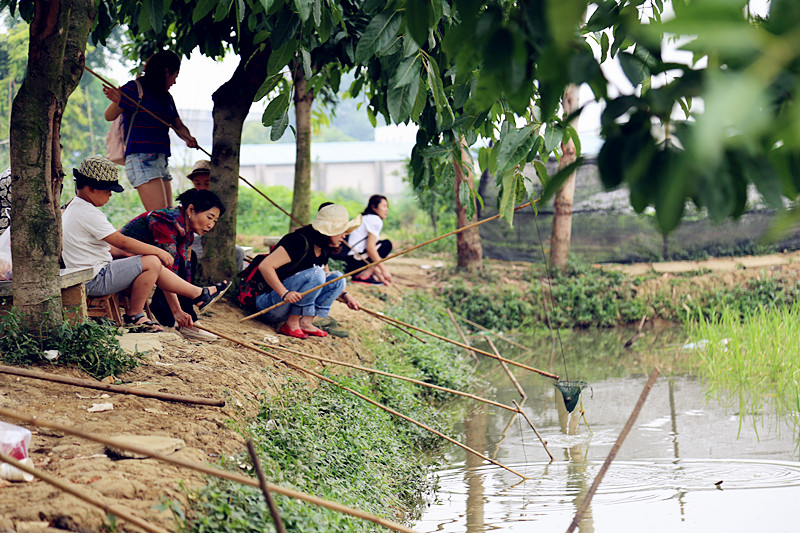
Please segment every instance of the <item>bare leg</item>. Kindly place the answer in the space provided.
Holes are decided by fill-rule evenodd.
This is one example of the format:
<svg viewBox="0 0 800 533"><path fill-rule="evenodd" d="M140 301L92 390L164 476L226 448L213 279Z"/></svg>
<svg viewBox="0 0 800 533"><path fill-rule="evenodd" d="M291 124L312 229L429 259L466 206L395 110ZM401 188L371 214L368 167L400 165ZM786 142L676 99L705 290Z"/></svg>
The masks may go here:
<svg viewBox="0 0 800 533"><path fill-rule="evenodd" d="M369 278L371 274L375 271L375 267L370 267L354 275L354 279L365 279Z"/></svg>
<svg viewBox="0 0 800 533"><path fill-rule="evenodd" d="M145 303L148 296L162 270L162 265L157 256L150 255L146 255L141 257L143 271L134 281L131 287L131 291L128 308L126 310L127 314L130 316L143 312Z"/></svg>
<svg viewBox="0 0 800 533"><path fill-rule="evenodd" d="M169 203L169 198L165 195L164 182L162 179L154 179L136 188L144 207L146 211L152 211L168 207Z"/></svg>
<svg viewBox="0 0 800 533"><path fill-rule="evenodd" d="M165 197L166 198L167 206L168 207L172 206L173 204L171 181L162 179L161 181L163 185Z"/></svg>
<svg viewBox="0 0 800 533"><path fill-rule="evenodd" d="M287 319L286 324L291 330L296 330L301 329L301 316L297 315L293 315L289 314Z"/></svg>
<svg viewBox="0 0 800 533"><path fill-rule="evenodd" d="M181 278L168 268L162 268L155 284L165 292L170 292L193 299L199 297L202 293L202 288L194 285ZM208 288L211 295L216 294L217 288L212 286Z"/></svg>
<svg viewBox="0 0 800 533"><path fill-rule="evenodd" d="M301 329L307 332L310 331L316 331L320 329L313 325L312 321L318 317L314 316L303 316L299 318L299 325Z"/></svg>

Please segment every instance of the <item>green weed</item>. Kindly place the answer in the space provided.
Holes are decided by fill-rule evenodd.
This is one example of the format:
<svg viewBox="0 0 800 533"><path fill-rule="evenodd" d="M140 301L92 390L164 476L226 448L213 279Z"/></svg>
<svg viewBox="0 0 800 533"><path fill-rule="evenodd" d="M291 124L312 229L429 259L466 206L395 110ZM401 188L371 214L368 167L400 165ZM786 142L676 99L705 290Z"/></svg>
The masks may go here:
<svg viewBox="0 0 800 533"><path fill-rule="evenodd" d="M42 337L41 333L26 329L17 310L13 309L0 318L0 358L4 363L12 365L22 365L53 364L68 366L76 366L98 379L123 372L137 366L139 359L123 351L117 338L121 334L116 326L107 321L97 322L90 320L77 323L63 322L52 334ZM57 350L59 354L57 360L51 361L45 358L44 350Z"/></svg>

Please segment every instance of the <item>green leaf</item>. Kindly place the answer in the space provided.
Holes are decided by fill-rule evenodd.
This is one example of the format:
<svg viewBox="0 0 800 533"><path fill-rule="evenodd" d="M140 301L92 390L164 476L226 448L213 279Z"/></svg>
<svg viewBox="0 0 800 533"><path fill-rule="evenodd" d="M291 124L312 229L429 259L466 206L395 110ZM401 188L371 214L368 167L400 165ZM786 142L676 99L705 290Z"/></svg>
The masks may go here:
<svg viewBox="0 0 800 533"><path fill-rule="evenodd" d="M545 163L540 160L534 160L534 168L538 178L542 186L546 188L550 181L550 177L547 169Z"/></svg>
<svg viewBox="0 0 800 533"><path fill-rule="evenodd" d="M413 82L399 87L390 87L387 98L387 104L390 115L395 123L404 123L409 117L417 97L417 92L419 88L418 80L414 80ZM419 76L418 70L416 75Z"/></svg>
<svg viewBox="0 0 800 533"><path fill-rule="evenodd" d="M581 144L579 136L575 128L571 125L569 123L566 127L565 132L566 139L570 139L573 141L576 151L576 156L579 157L581 156Z"/></svg>
<svg viewBox="0 0 800 533"><path fill-rule="evenodd" d="M498 174L503 174L510 171L526 159L535 139L532 133L535 126L531 124L519 129L513 129L506 135L501 138L495 148L498 152L497 157L497 170Z"/></svg>
<svg viewBox="0 0 800 533"><path fill-rule="evenodd" d="M481 147L478 152L478 158L479 168L483 171L487 171L489 166L489 147Z"/></svg>
<svg viewBox="0 0 800 533"><path fill-rule="evenodd" d="M164 19L164 11L163 0L144 0L143 5L146 5L150 20L150 24L156 34L161 32Z"/></svg>
<svg viewBox="0 0 800 533"><path fill-rule="evenodd" d="M269 103L262 116L262 124L267 127L272 126L279 117L282 114L286 113L290 104L290 98L288 92L284 92L280 94Z"/></svg>
<svg viewBox="0 0 800 533"><path fill-rule="evenodd" d="M499 206L499 211L504 219L511 225L513 224L514 208L514 202L516 195L517 183L516 185L517 177L516 172L506 172L500 176L501 180L501 192Z"/></svg>
<svg viewBox="0 0 800 533"><path fill-rule="evenodd" d="M430 0L407 0L406 5L405 23L407 31L414 41L423 47L428 39L429 28L433 18L433 11Z"/></svg>
<svg viewBox="0 0 800 533"><path fill-rule="evenodd" d="M642 60L631 53L623 51L618 55L620 64L626 76L635 87L641 84L645 77L649 76L648 68Z"/></svg>
<svg viewBox="0 0 800 533"><path fill-rule="evenodd" d="M412 83L418 85L420 74L421 63L422 61L421 57L418 53L417 55L404 59L397 68L390 84L396 88L402 87Z"/></svg>
<svg viewBox="0 0 800 533"><path fill-rule="evenodd" d="M583 158L577 158L577 159L557 172L544 187L541 198L541 203L547 203L563 185L574 171L576 171L583 163Z"/></svg>
<svg viewBox="0 0 800 533"><path fill-rule="evenodd" d="M282 78L279 74L267 77L267 78L258 90L254 98L254 101L259 101L272 91L278 84Z"/></svg>
<svg viewBox="0 0 800 533"><path fill-rule="evenodd" d="M295 7L302 21L305 22L308 20L311 15L312 9L312 4L313 0L294 0Z"/></svg>
<svg viewBox="0 0 800 533"><path fill-rule="evenodd" d="M601 52L600 61L601 63L605 61L607 57L609 49L609 40L607 32L603 32L600 39Z"/></svg>
<svg viewBox="0 0 800 533"><path fill-rule="evenodd" d="M270 9L274 3L276 1L274 0L259 0L260 3L263 7L265 13L269 13Z"/></svg>
<svg viewBox="0 0 800 533"><path fill-rule="evenodd" d="M219 22L225 19L228 15L233 5L233 0L223 0L218 3L213 18L214 22Z"/></svg>
<svg viewBox="0 0 800 533"><path fill-rule="evenodd" d="M206 17L217 5L217 0L200 0L195 7L193 11L192 18L194 24L196 24L202 19Z"/></svg>
<svg viewBox="0 0 800 533"><path fill-rule="evenodd" d="M561 127L555 123L549 123L546 128L544 138L545 143L544 148L546 154L549 154L556 150L562 139L563 135L563 131Z"/></svg>
<svg viewBox="0 0 800 533"><path fill-rule="evenodd" d="M402 15L399 11L387 10L375 16L365 29L361 38L358 42L356 49L355 59L357 63L362 63L372 56L377 55L386 48L391 45L396 35L402 24Z"/></svg>
<svg viewBox="0 0 800 533"><path fill-rule="evenodd" d="M270 134L270 138L273 142L277 142L283 135L289 123L288 107L287 110L280 116L279 120L275 122L272 126Z"/></svg>
<svg viewBox="0 0 800 533"><path fill-rule="evenodd" d="M449 160L452 156L454 152L454 148L452 144L446 145L433 145L427 146L420 150L420 155L425 158L446 158Z"/></svg>
<svg viewBox="0 0 800 533"><path fill-rule="evenodd" d="M307 80L312 78L313 74L311 62L311 57L310 52L304 48L300 50L300 51L304 73L305 77Z"/></svg>
<svg viewBox="0 0 800 533"><path fill-rule="evenodd" d="M322 0L312 0L312 12L315 26L319 29L322 25ZM322 41L327 41L327 38L323 38Z"/></svg>
<svg viewBox="0 0 800 533"><path fill-rule="evenodd" d="M294 59L297 49L297 41L293 39L288 42L283 47L278 50L273 51L268 60L267 73L268 76L274 75L280 72L289 62L293 57Z"/></svg>

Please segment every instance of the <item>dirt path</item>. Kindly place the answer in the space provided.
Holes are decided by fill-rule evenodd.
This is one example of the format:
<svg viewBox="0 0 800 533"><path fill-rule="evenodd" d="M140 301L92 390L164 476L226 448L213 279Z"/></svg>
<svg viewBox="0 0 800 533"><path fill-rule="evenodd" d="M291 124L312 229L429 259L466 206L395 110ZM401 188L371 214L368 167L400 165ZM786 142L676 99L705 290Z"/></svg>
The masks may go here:
<svg viewBox="0 0 800 533"><path fill-rule="evenodd" d="M0 406L105 436L124 435L158 436L173 439L167 443L176 457L212 464L245 451L244 441L231 427L230 420L243 421L257 414L261 395L277 393L288 375L298 374L263 355L222 340L214 343L190 343L174 332L154 334L126 334L121 341L127 350L147 350L140 366L120 377L127 386L186 395L226 399L224 408L194 406L120 394L103 395L101 391L0 374ZM111 459L102 445L47 430L34 430L30 450L35 467L111 504L118 505L155 524L173 531L175 525L169 512L153 508L167 499L186 501L179 484L193 489L204 485L201 475L150 459ZM0 479L0 531L101 531L105 513L42 482L13 483ZM379 332L383 324L365 313L354 312L336 301L331 314L350 335L346 338L333 337L298 340L276 334L274 329L255 320L239 323L243 312L227 303L217 303L202 321L208 327L247 341L272 343L313 354L357 364L369 363L371 356L358 341L366 331ZM363 304L377 310L401 298L403 291L432 286L431 272L444 265L439 261L397 259L391 267L395 277L395 287L369 287L350 284L347 289ZM87 379L81 371L42 366L39 370ZM320 364L284 353L287 360L319 370ZM113 411L88 412L94 403L113 403ZM123 531L140 531L119 521Z"/></svg>

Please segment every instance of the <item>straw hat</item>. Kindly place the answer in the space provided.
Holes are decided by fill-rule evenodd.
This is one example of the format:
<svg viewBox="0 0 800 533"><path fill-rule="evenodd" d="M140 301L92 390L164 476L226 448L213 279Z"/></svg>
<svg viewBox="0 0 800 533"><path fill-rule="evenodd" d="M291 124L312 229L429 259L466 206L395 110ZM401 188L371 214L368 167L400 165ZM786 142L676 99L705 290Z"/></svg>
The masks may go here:
<svg viewBox="0 0 800 533"><path fill-rule="evenodd" d="M332 204L320 209L312 223L312 227L323 235L331 236L349 233L353 231L361 225L362 221L362 214L349 221L349 215L346 208L340 205Z"/></svg>
<svg viewBox="0 0 800 533"><path fill-rule="evenodd" d="M73 169L73 174L79 187L87 186L101 190L110 190L116 192L123 192L124 188L118 182L119 174L117 165L105 157L98 155L94 155L86 158L82 161L79 167Z"/></svg>
<svg viewBox="0 0 800 533"><path fill-rule="evenodd" d="M192 170L187 176L191 181L196 174L211 174L210 164L210 160L199 160L194 163Z"/></svg>

